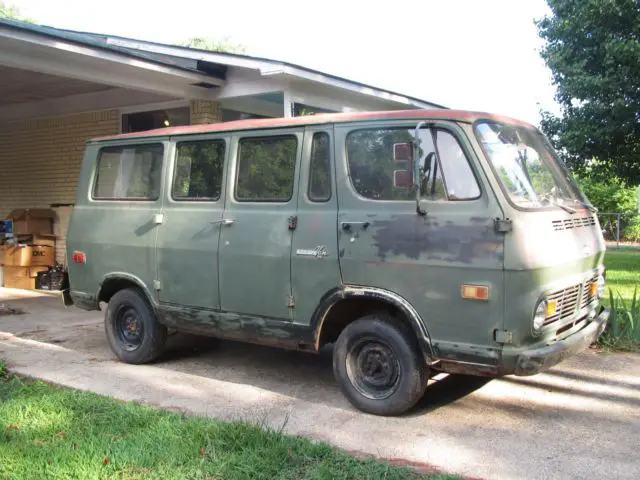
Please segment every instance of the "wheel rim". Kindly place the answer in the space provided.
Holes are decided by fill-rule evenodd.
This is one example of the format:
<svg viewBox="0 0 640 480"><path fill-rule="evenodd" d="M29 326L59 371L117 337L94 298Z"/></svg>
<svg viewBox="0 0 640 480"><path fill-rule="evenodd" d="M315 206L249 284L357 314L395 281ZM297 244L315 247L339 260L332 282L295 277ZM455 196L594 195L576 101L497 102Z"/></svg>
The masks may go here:
<svg viewBox="0 0 640 480"><path fill-rule="evenodd" d="M355 342L352 346L347 357L347 373L352 384L362 395L370 399L379 400L387 398L396 391L401 377L401 369L400 364L392 348L386 343L376 338L364 338Z"/></svg>
<svg viewBox="0 0 640 480"><path fill-rule="evenodd" d="M122 307L117 312L115 325L118 339L123 348L128 351L133 351L141 346L144 332L142 319L137 311L131 307Z"/></svg>

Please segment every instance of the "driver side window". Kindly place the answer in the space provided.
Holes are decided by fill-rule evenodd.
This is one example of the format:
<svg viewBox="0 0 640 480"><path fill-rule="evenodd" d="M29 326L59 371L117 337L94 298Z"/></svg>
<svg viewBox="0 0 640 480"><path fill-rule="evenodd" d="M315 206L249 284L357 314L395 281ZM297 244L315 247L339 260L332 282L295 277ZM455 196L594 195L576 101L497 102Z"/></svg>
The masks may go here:
<svg viewBox="0 0 640 480"><path fill-rule="evenodd" d="M394 172L407 169L406 162L398 163L394 157L394 146L413 141L413 129L394 127L363 129L355 130L347 135L346 150L351 183L354 189L361 196L372 200L395 201L411 201L415 199L415 190L410 185L400 186L395 182ZM480 190L467 158L455 137L450 133L441 129L437 130L435 135L440 161L438 161L431 130L424 128L419 131L420 144L417 159L421 174L419 185L422 198L432 201L453 201L474 199L480 197Z"/></svg>

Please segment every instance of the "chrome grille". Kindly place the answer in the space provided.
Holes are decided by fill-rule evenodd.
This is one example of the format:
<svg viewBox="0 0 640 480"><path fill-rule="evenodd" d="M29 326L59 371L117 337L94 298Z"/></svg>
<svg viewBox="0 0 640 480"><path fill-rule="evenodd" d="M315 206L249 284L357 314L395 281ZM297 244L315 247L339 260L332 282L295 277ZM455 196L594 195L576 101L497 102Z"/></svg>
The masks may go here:
<svg viewBox="0 0 640 480"><path fill-rule="evenodd" d="M588 306L595 298L595 297L591 295L591 285L597 282L598 277L599 276L595 275L586 281L583 288L581 303L580 308L584 308Z"/></svg>
<svg viewBox="0 0 640 480"><path fill-rule="evenodd" d="M559 231L577 228L594 226L596 223L594 216L588 216L586 217L572 218L561 220L553 220L551 223L554 231Z"/></svg>
<svg viewBox="0 0 640 480"><path fill-rule="evenodd" d="M549 295L548 300L557 300L557 308L555 314L545 320L544 325L548 325L571 316L576 312L576 308L579 301L580 289L580 284L579 284L554 292Z"/></svg>

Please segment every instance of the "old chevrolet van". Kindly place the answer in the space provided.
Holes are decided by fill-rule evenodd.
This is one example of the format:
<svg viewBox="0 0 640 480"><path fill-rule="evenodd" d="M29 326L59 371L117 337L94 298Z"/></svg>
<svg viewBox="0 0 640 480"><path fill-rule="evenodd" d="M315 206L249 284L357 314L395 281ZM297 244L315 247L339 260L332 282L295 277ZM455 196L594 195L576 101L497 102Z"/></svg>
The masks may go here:
<svg viewBox="0 0 640 480"><path fill-rule="evenodd" d="M138 364L160 357L169 329L311 352L333 343L333 370L343 393L356 408L377 415L398 415L410 409L423 394L433 371L488 376L536 374L585 348L603 332L609 313L599 305L605 282L603 260L605 246L595 211L538 129L517 120L481 113L445 110L417 110L307 116L168 128L96 139L87 144L67 241L69 284L65 302L90 311L105 307L105 331L110 346L121 361Z"/></svg>

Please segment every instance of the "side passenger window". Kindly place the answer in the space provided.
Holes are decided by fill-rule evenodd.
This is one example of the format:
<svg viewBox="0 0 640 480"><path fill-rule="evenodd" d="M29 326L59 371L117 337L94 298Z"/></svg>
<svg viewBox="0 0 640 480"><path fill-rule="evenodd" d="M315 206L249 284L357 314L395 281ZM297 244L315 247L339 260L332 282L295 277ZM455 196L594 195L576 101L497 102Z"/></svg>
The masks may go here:
<svg viewBox="0 0 640 480"><path fill-rule="evenodd" d="M322 132L314 133L311 153L308 189L308 195L310 200L316 202L323 202L328 201L331 197L331 164L330 145L329 134Z"/></svg>
<svg viewBox="0 0 640 480"><path fill-rule="evenodd" d="M157 200L159 196L163 157L163 144L153 144L151 145L132 145L101 148L99 152L95 182L93 188L93 198L100 200Z"/></svg>
<svg viewBox="0 0 640 480"><path fill-rule="evenodd" d="M208 201L217 201L220 197L225 154L225 142L221 140L203 140L203 141L178 142L176 149L176 163L172 191L172 196L175 200Z"/></svg>
<svg viewBox="0 0 640 480"><path fill-rule="evenodd" d="M238 168L236 180L236 199L242 201L287 202L292 198L297 151L297 140L295 136L244 138L239 141L238 162Z"/></svg>

